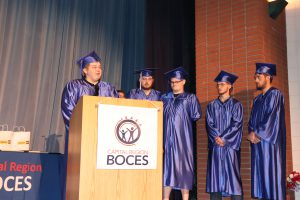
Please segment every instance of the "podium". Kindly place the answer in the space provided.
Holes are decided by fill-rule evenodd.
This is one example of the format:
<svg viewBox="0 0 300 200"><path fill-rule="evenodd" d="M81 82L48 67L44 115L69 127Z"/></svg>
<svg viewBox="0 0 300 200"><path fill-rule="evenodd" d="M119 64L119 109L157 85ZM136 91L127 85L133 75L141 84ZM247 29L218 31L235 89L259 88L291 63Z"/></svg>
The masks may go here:
<svg viewBox="0 0 300 200"><path fill-rule="evenodd" d="M162 131L163 109L162 102L156 101L137 100L105 97L82 96L73 112L70 124L68 152L67 181L67 199L70 200L143 200L157 200L162 199L163 165L163 146ZM155 108L157 115L157 127L156 138L157 144L155 144L157 152L156 158L156 166L152 169L99 169L97 166L97 155L97 148L101 145L107 145L107 141L98 141L98 128L101 133L101 127L98 127L98 109L99 105L110 105L124 108ZM107 113L108 119L112 113Z"/></svg>

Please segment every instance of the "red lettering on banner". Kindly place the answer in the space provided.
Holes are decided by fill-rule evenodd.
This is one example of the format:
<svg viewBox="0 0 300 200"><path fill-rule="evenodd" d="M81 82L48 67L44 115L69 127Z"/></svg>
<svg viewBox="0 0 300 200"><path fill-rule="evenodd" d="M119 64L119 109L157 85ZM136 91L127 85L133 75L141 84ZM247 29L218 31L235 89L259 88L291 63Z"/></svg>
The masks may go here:
<svg viewBox="0 0 300 200"><path fill-rule="evenodd" d="M7 169L7 161L3 162L5 163L0 163L0 171L6 171Z"/></svg>
<svg viewBox="0 0 300 200"><path fill-rule="evenodd" d="M15 170L16 164L15 162L11 162L10 165L10 171L17 171Z"/></svg>
<svg viewBox="0 0 300 200"><path fill-rule="evenodd" d="M12 162L11 161L9 170L11 171L15 171L19 172L23 174L25 174L29 172L41 172L42 170L42 165L38 164L33 164L29 163L25 164L17 164L16 162Z"/></svg>

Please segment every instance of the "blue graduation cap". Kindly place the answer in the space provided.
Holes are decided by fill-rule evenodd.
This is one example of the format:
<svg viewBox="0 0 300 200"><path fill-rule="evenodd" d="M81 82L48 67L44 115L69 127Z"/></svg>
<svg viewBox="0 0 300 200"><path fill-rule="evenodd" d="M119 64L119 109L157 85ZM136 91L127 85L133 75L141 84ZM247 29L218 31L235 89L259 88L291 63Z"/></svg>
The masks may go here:
<svg viewBox="0 0 300 200"><path fill-rule="evenodd" d="M214 81L217 82L226 82L231 84L232 85L238 78L239 77L235 75L222 70L217 76Z"/></svg>
<svg viewBox="0 0 300 200"><path fill-rule="evenodd" d="M135 72L141 76L147 76L145 77L153 76L154 75L154 71L158 69L159 68L143 68L145 69L136 70Z"/></svg>
<svg viewBox="0 0 300 200"><path fill-rule="evenodd" d="M275 76L276 74L276 66L275 64L267 63L256 63L256 72L254 73L259 74L267 74L271 76Z"/></svg>
<svg viewBox="0 0 300 200"><path fill-rule="evenodd" d="M164 74L166 79L170 80L172 78L176 78L180 80L186 79L188 74L187 73L183 67L181 66L177 68L169 71L165 73Z"/></svg>
<svg viewBox="0 0 300 200"><path fill-rule="evenodd" d="M82 71L86 66L87 65L90 63L95 62L100 62L101 60L101 58L97 55L95 51L92 51L92 52L83 57L78 60L77 61L78 66L79 65L81 73Z"/></svg>

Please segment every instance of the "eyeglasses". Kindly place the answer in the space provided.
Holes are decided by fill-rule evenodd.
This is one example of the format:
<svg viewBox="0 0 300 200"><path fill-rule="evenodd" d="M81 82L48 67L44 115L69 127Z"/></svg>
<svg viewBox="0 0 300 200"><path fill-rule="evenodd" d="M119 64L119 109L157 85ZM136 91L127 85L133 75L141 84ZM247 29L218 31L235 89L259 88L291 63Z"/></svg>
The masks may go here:
<svg viewBox="0 0 300 200"><path fill-rule="evenodd" d="M169 81L170 84L177 84L183 81L181 80L179 81Z"/></svg>

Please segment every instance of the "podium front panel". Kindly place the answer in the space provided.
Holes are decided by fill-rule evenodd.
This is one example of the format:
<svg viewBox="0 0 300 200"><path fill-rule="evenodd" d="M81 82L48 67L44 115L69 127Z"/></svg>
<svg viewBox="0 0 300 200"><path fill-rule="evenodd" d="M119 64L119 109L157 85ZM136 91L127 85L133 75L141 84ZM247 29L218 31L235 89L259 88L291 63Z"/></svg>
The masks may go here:
<svg viewBox="0 0 300 200"><path fill-rule="evenodd" d="M163 107L162 102L156 101L137 100L100 97L85 96L80 99L73 113L71 120L69 138L69 154L68 165L67 188L67 199L95 200L98 199L104 200L141 199L145 200L162 199L162 161L163 157L162 130L162 121ZM105 141L98 141L98 128L101 133L101 127L98 127L98 110L99 104L109 107L110 105L116 108L120 107L154 109L156 110L157 117L156 148L156 166L151 169L130 168L124 169L105 169L97 168L97 155L97 147L102 145L109 146ZM132 138L130 138L130 130L125 134L123 141L131 143L136 142L138 132L134 131L140 124L133 123L129 124L125 123L120 125L124 131L132 129ZM122 131L119 136L114 132L115 139L122 140ZM107 113L107 119L114 113ZM138 145L137 141L133 146ZM142 159L139 155L137 159ZM127 119L131 119L130 115ZM118 140L115 144L118 145Z"/></svg>

